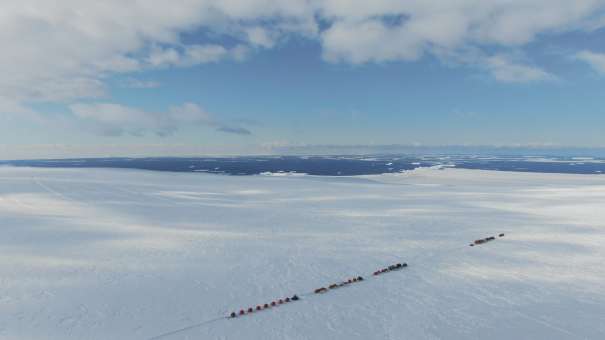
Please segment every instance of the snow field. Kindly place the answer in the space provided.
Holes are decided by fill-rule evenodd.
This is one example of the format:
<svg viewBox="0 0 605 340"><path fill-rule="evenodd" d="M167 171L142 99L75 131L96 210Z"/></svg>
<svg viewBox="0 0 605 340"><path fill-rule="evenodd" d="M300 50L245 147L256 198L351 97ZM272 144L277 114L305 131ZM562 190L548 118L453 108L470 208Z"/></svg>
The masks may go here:
<svg viewBox="0 0 605 340"><path fill-rule="evenodd" d="M301 301L236 319L222 320L163 337L167 339L600 339L605 337L605 186L605 177L593 175L532 174L449 169L421 169L404 174L351 177L277 176L233 176L98 169L33 169L0 167L0 339L147 339L282 297L306 292L359 274L367 278L375 270L397 262L407 262L410 267L319 295L304 296ZM479 247L467 247L470 241L502 232L507 236Z"/></svg>

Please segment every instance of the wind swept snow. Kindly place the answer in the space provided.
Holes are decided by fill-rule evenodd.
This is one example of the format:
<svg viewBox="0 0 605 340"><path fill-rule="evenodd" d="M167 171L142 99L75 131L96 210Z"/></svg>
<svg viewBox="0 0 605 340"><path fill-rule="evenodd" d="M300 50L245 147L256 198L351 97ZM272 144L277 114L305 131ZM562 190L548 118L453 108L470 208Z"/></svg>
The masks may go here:
<svg viewBox="0 0 605 340"><path fill-rule="evenodd" d="M600 175L575 175L497 172L453 169L420 169L402 174L350 177L280 176L225 176L204 174L92 169L37 169L0 167L0 339L149 339L160 335L168 339L605 339L605 177ZM301 301L239 318L200 323L278 298L304 293L348 277L371 274L375 270L396 262L408 262L407 268L320 295L304 296ZM469 241L503 232L506 236L484 245L468 248Z"/></svg>

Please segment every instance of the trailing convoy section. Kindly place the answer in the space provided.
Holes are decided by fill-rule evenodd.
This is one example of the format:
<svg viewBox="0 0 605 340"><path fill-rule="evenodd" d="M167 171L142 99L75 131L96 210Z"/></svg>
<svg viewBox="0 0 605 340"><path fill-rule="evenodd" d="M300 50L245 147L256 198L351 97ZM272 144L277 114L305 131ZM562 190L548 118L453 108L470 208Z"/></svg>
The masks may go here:
<svg viewBox="0 0 605 340"><path fill-rule="evenodd" d="M235 318L239 316L242 316L256 312L257 312L271 308L277 307L287 303L294 302L300 300L300 299L296 294L291 297L287 297L283 299L274 300L270 303L266 303L262 305L258 305L255 307L250 307L246 309L240 309L238 313L232 312L229 317L231 318Z"/></svg>
<svg viewBox="0 0 605 340"><path fill-rule="evenodd" d="M386 273L391 271L398 270L402 269L408 266L407 263L396 263L398 264L391 265L386 268L383 268L374 272L373 275L375 276Z"/></svg>
<svg viewBox="0 0 605 340"><path fill-rule="evenodd" d="M235 318L276 307L280 306L284 304L300 300L301 298L297 295L292 295L294 296L276 300L269 303L258 305L254 307L243 308L238 311L234 311L226 318ZM316 288L311 292L299 295L304 297L309 295L322 294L326 293L332 290L347 286L364 281L363 276L357 276L337 283L333 283L325 287ZM392 271L398 271L408 267L408 263L398 263L390 265L387 267L379 269L373 272L371 276L376 277ZM496 236L491 236L484 238L475 240L475 241L469 245L472 247L496 240ZM504 233L500 233L497 237L504 237Z"/></svg>
<svg viewBox="0 0 605 340"><path fill-rule="evenodd" d="M346 280L339 283L334 283L329 285L328 288L323 287L315 289L314 292L315 294L319 294L327 292L329 289L331 290L346 286L351 284L354 283L360 282L364 280L362 276L358 276L358 277L351 278Z"/></svg>
<svg viewBox="0 0 605 340"><path fill-rule="evenodd" d="M496 238L495 236L491 236L482 239L478 239L473 242L474 243L469 244L469 246L473 247L473 246L485 244L486 243L495 240ZM497 236L499 237L503 237L506 235L503 233L501 233Z"/></svg>

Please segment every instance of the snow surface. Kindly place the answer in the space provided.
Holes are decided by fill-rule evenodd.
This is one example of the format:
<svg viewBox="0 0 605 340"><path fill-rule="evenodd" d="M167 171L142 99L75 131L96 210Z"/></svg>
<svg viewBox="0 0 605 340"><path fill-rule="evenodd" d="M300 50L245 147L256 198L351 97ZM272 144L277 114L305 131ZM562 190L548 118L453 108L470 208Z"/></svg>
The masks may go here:
<svg viewBox="0 0 605 340"><path fill-rule="evenodd" d="M605 176L493 172L455 169L421 169L402 174L350 177L278 176L234 176L99 169L33 169L0 167L0 339L148 339L225 315L234 310L309 291L360 274L369 280L323 294L304 297L298 302L235 319L223 319L162 337L169 339L605 339ZM409 268L370 279L369 273L400 260L409 263ZM502 232L507 236L481 246L467 247L470 241Z"/></svg>

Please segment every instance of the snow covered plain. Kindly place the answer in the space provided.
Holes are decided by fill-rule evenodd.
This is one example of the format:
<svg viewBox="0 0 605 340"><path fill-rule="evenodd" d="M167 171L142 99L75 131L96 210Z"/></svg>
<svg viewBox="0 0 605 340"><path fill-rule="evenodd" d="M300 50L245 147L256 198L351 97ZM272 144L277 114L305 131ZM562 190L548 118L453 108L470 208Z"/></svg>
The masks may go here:
<svg viewBox="0 0 605 340"><path fill-rule="evenodd" d="M94 169L37 169L0 167L0 339L147 339L204 322L238 309L305 292L360 274L369 280L277 308L234 319L225 319L167 335L163 339L605 339L605 176L515 173L448 169L444 170L420 169L405 174L355 177L269 176L235 177L203 174ZM409 268L370 279L368 274L381 267L400 261L408 262ZM482 246L468 247L470 241L502 232L507 236Z"/></svg>

